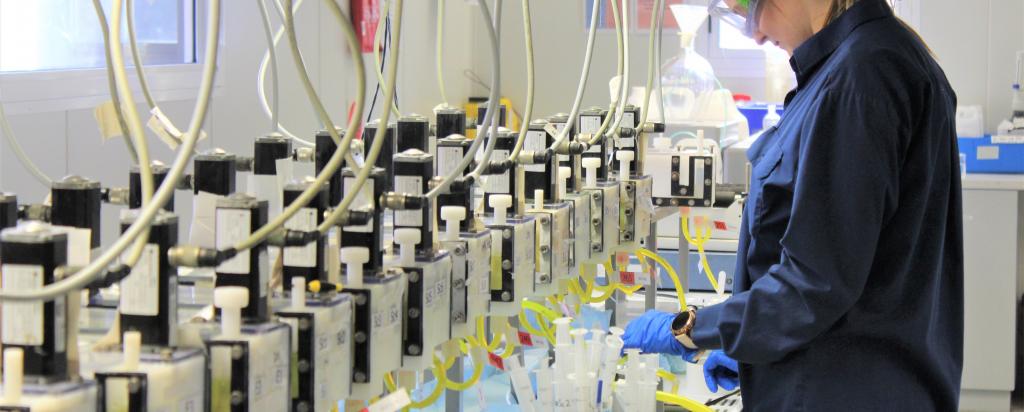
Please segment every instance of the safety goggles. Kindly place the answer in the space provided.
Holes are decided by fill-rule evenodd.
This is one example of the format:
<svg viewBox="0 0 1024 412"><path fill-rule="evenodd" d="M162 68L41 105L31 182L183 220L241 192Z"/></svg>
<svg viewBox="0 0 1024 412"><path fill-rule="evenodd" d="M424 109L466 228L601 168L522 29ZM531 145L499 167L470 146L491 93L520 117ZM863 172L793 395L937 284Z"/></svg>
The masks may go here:
<svg viewBox="0 0 1024 412"><path fill-rule="evenodd" d="M708 7L709 14L738 29L746 36L752 37L757 26L757 22L760 0L734 0L734 4L731 8L726 2L726 0L711 0Z"/></svg>

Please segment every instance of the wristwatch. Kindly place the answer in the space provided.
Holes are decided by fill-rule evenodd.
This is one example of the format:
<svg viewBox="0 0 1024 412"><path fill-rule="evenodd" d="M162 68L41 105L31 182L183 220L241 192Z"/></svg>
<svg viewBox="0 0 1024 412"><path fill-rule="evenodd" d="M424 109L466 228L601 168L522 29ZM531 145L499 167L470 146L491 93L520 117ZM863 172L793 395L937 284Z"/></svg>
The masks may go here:
<svg viewBox="0 0 1024 412"><path fill-rule="evenodd" d="M690 336L691 331L694 327L696 320L696 307L690 306L684 311L677 314L671 325L671 330L676 339L686 347L690 349L696 349L697 347L693 342Z"/></svg>

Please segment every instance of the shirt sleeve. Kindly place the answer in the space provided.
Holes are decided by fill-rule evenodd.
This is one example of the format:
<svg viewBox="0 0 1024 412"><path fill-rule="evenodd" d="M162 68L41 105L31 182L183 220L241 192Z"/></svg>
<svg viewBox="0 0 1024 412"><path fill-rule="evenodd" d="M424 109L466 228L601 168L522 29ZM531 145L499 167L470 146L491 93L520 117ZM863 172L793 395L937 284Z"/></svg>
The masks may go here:
<svg viewBox="0 0 1024 412"><path fill-rule="evenodd" d="M904 140L909 132L902 127L906 115L883 97L825 91L820 99L817 111L802 127L796 171L790 220L781 241L782 255L764 274L750 274L756 279L746 291L734 294L725 302L699 310L692 337L700 348L722 349L731 357L749 364L773 362L802 347L834 325L854 304L861 295L870 273L885 268L873 268L872 264L880 234L898 199L898 179Z"/></svg>

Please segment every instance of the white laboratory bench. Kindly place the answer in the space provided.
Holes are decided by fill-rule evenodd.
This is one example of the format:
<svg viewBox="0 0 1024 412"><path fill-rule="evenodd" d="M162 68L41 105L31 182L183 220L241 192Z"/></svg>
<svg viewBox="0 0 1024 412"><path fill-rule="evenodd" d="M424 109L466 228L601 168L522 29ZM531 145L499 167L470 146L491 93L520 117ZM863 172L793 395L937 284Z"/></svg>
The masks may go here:
<svg viewBox="0 0 1024 412"><path fill-rule="evenodd" d="M1017 314L1024 288L1024 175L1004 175L969 174L963 181L964 254L965 263L964 290L964 363L960 404L960 410L981 411L1009 411L1011 407L1011 394L1015 385L1015 367L1019 343L1016 338L1018 327Z"/></svg>

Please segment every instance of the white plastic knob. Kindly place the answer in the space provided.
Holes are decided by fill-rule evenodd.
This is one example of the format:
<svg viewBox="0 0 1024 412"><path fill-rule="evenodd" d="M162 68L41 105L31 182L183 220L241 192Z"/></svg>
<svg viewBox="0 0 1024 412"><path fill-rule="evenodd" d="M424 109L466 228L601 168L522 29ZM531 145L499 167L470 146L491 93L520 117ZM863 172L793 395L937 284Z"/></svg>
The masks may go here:
<svg viewBox="0 0 1024 412"><path fill-rule="evenodd" d="M20 397L22 393L24 353L22 348L12 347L4 348L3 355L3 390L4 400L7 404L14 405L20 403Z"/></svg>
<svg viewBox="0 0 1024 412"><path fill-rule="evenodd" d="M591 187L596 186L597 180L597 171L600 167L602 162L600 158L589 157L582 159L582 165L586 172L585 173L586 186L590 186Z"/></svg>
<svg viewBox="0 0 1024 412"><path fill-rule="evenodd" d="M562 166L558 169L557 191L558 189L558 199L564 199L566 195L567 187L567 180L571 177L572 173L572 169L570 167Z"/></svg>
<svg viewBox="0 0 1024 412"><path fill-rule="evenodd" d="M412 266L415 262L415 245L420 242L420 230L413 228L403 228L399 229L396 229L394 233L395 243L399 245L400 259L400 264L404 266Z"/></svg>
<svg viewBox="0 0 1024 412"><path fill-rule="evenodd" d="M491 195L489 202L494 211L494 220L496 224L505 224L507 220L507 209L512 206L512 199L511 195Z"/></svg>
<svg viewBox="0 0 1024 412"><path fill-rule="evenodd" d="M249 297L249 290L243 287L237 286L223 286L215 288L214 293L214 302L217 307L221 309L221 332L223 337L228 338L236 338L240 336L241 320L241 309L247 306Z"/></svg>
<svg viewBox="0 0 1024 412"><path fill-rule="evenodd" d="M346 266L346 279L348 284L353 287L362 287L363 283L363 265L369 261L369 250L365 247L356 247L345 247L341 248L340 257L341 262Z"/></svg>
<svg viewBox="0 0 1024 412"><path fill-rule="evenodd" d="M534 200L534 209L538 210L543 208L544 200L544 189L535 189L533 198Z"/></svg>
<svg viewBox="0 0 1024 412"><path fill-rule="evenodd" d="M635 159L635 153L632 151L624 150L616 151L616 155L619 162L619 175L620 179L625 179L629 177L629 167L630 163Z"/></svg>
<svg viewBox="0 0 1024 412"><path fill-rule="evenodd" d="M441 218L445 221L446 225L445 236L447 240L458 240L458 231L459 223L466 218L466 208L459 206L443 206L441 209Z"/></svg>
<svg viewBox="0 0 1024 412"><path fill-rule="evenodd" d="M124 332L122 340L123 348L123 368L127 371L135 371L139 367L141 343L141 333L137 331L127 331L129 332Z"/></svg>

